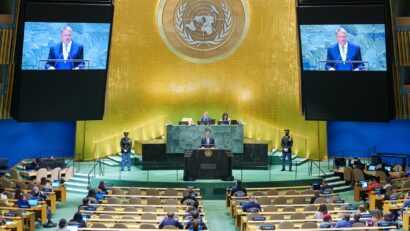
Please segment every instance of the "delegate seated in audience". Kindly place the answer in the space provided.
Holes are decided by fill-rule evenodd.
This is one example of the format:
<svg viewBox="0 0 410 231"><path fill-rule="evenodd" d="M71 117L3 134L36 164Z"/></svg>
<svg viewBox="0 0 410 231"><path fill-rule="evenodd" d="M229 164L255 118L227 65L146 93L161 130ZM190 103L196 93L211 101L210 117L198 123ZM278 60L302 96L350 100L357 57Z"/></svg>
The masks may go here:
<svg viewBox="0 0 410 231"><path fill-rule="evenodd" d="M355 213L353 216L353 221L352 219L351 223L353 227L353 224L358 223L366 224L360 220L361 218L361 214L359 213Z"/></svg>
<svg viewBox="0 0 410 231"><path fill-rule="evenodd" d="M334 225L334 221L333 223L332 218L330 214L325 214L322 219L324 220L320 223L319 228L330 228Z"/></svg>
<svg viewBox="0 0 410 231"><path fill-rule="evenodd" d="M261 211L261 207L259 203L257 203L254 196L250 196L249 198L249 202L243 202L242 208L243 210L243 212L247 212L251 210L249 209L258 209L258 211Z"/></svg>
<svg viewBox="0 0 410 231"><path fill-rule="evenodd" d="M327 183L325 179L323 179L322 184L320 189L320 193L321 191L322 193L326 191L324 190L331 189L329 190L333 191L333 187Z"/></svg>
<svg viewBox="0 0 410 231"><path fill-rule="evenodd" d="M194 222L193 220L192 227L187 230L189 231L202 231L201 227L199 225L198 221L195 220Z"/></svg>
<svg viewBox="0 0 410 231"><path fill-rule="evenodd" d="M380 182L380 178L378 177L372 177L369 182L369 187L368 185L367 191L375 191L375 189L381 186Z"/></svg>
<svg viewBox="0 0 410 231"><path fill-rule="evenodd" d="M108 192L108 190L105 186L105 185L104 181L100 181L98 188L99 189L103 192L106 193Z"/></svg>
<svg viewBox="0 0 410 231"><path fill-rule="evenodd" d="M74 215L72 220L70 220L70 223L73 222L80 224L79 227L80 228L86 227L86 223L83 219L81 212L76 212Z"/></svg>
<svg viewBox="0 0 410 231"><path fill-rule="evenodd" d="M187 211L187 213L183 215L183 219L188 219L192 218L194 212L197 211L195 207L194 206L190 206Z"/></svg>
<svg viewBox="0 0 410 231"><path fill-rule="evenodd" d="M87 198L86 196L85 199L84 197L82 201L83 203L82 204L78 206L78 211L80 211L83 207L88 206L89 200L88 196Z"/></svg>
<svg viewBox="0 0 410 231"><path fill-rule="evenodd" d="M193 219L189 221L188 222L185 227L185 229L193 230L191 229L193 229L193 225L196 221L198 223L199 229L200 230L207 230L207 226L206 225L202 220L200 217L198 212L194 212L193 215Z"/></svg>
<svg viewBox="0 0 410 231"><path fill-rule="evenodd" d="M396 226L398 226L396 222L394 222L392 218L393 218L393 214L390 212L385 212L383 216L383 219L378 222L379 223L390 223L390 225L398 227Z"/></svg>
<svg viewBox="0 0 410 231"><path fill-rule="evenodd" d="M353 162L352 166L353 168L357 168L363 170L364 170L364 166L365 166L361 161L359 158L355 158L351 161Z"/></svg>
<svg viewBox="0 0 410 231"><path fill-rule="evenodd" d="M46 177L42 177L40 180L40 184L39 184L41 189L43 190L45 188L52 189L52 185L50 181L48 181Z"/></svg>
<svg viewBox="0 0 410 231"><path fill-rule="evenodd" d="M30 170L36 170L40 169L41 158L35 158L32 163L28 166Z"/></svg>
<svg viewBox="0 0 410 231"><path fill-rule="evenodd" d="M310 204L314 204L314 202L317 198L322 197L320 195L320 191L318 190L316 190L314 196L311 198L310 203Z"/></svg>
<svg viewBox="0 0 410 231"><path fill-rule="evenodd" d="M86 197L90 200L98 200L97 197L96 193L94 189L90 189L88 192L87 196Z"/></svg>
<svg viewBox="0 0 410 231"><path fill-rule="evenodd" d="M6 225L6 219L5 221L4 217L0 216L0 224L1 226Z"/></svg>
<svg viewBox="0 0 410 231"><path fill-rule="evenodd" d="M352 227L352 225L349 221L350 219L350 215L348 214L344 214L341 221L338 221L334 227L335 228L347 228Z"/></svg>
<svg viewBox="0 0 410 231"><path fill-rule="evenodd" d="M242 196L246 196L247 194L247 193L246 189L242 187L242 182L241 180L237 180L236 182L236 186L232 187L231 190L231 191L230 195L233 196L234 196L236 192L243 192L244 195Z"/></svg>
<svg viewBox="0 0 410 231"><path fill-rule="evenodd" d="M163 229L163 227L168 225L178 227L176 228L183 229L183 225L179 222L177 218L174 217L174 213L172 212L168 212L167 215L167 217L163 219L159 226L159 229Z"/></svg>
<svg viewBox="0 0 410 231"><path fill-rule="evenodd" d="M50 170L55 168L59 166L58 165L54 156L52 156L54 155L50 156L47 162L48 162L48 164L47 168Z"/></svg>
<svg viewBox="0 0 410 231"><path fill-rule="evenodd" d="M362 204L358 206L359 212L362 214L369 214L369 211L367 209L365 204Z"/></svg>
<svg viewBox="0 0 410 231"><path fill-rule="evenodd" d="M7 201L8 198L7 195L4 194L5 188L1 186L0 187L0 199L3 200Z"/></svg>
<svg viewBox="0 0 410 231"><path fill-rule="evenodd" d="M371 177L369 181L368 180L368 185L367 189L360 191L360 195L363 201L365 201L368 196L367 192L368 193L372 191L375 191L376 188L381 187L380 180L380 178L378 177L373 177L375 176Z"/></svg>
<svg viewBox="0 0 410 231"><path fill-rule="evenodd" d="M29 194L32 196L32 200L34 198L38 198L42 200L45 200L47 197L43 192L42 193L36 185L31 191ZM47 214L48 224L52 226L53 228L54 223L51 221L52 215L51 207L49 206L47 206Z"/></svg>
<svg viewBox="0 0 410 231"><path fill-rule="evenodd" d="M385 165L386 167L385 163L381 163L376 170L376 172L379 171L384 172L388 178L390 176L390 172L385 169Z"/></svg>
<svg viewBox="0 0 410 231"><path fill-rule="evenodd" d="M57 231L71 231L69 230L71 229L67 228L67 223L65 219L63 217L59 222Z"/></svg>
<svg viewBox="0 0 410 231"><path fill-rule="evenodd" d="M23 197L23 192L21 191L16 191L15 194L15 199L17 199L17 201L13 204L17 207L24 206L31 207L28 201L28 197L29 197L26 193Z"/></svg>
<svg viewBox="0 0 410 231"><path fill-rule="evenodd" d="M33 196L35 198L41 198L41 200L43 200L47 198L47 197L43 192L42 193L36 185L35 188L34 186L29 194Z"/></svg>
<svg viewBox="0 0 410 231"><path fill-rule="evenodd" d="M181 200L180 203L183 204L185 200L192 200L196 202L198 202L198 200L196 198L196 193L195 195L193 189L188 189L186 196L185 194L184 196Z"/></svg>
<svg viewBox="0 0 410 231"><path fill-rule="evenodd" d="M401 210L402 211L403 211L408 207L410 206L410 194L408 191L403 198L407 200L403 203L403 206Z"/></svg>
<svg viewBox="0 0 410 231"><path fill-rule="evenodd" d="M378 209L374 209L372 213L372 217L366 221L366 226L370 226L368 227L374 226L382 219L382 215L380 210Z"/></svg>
<svg viewBox="0 0 410 231"><path fill-rule="evenodd" d="M326 205L327 204L323 203L319 206L318 211L316 211L313 218L316 219L322 219L324 215L328 214L328 210Z"/></svg>
<svg viewBox="0 0 410 231"><path fill-rule="evenodd" d="M386 189L380 190L383 192L384 190L384 197L385 199L389 199L392 195L396 193L396 191L394 187L393 186L389 186L391 187L387 187Z"/></svg>
<svg viewBox="0 0 410 231"><path fill-rule="evenodd" d="M392 187L395 188L395 186L393 186L391 179L392 178L388 176L386 179L386 183L384 184L383 189L385 189L385 191L388 187Z"/></svg>

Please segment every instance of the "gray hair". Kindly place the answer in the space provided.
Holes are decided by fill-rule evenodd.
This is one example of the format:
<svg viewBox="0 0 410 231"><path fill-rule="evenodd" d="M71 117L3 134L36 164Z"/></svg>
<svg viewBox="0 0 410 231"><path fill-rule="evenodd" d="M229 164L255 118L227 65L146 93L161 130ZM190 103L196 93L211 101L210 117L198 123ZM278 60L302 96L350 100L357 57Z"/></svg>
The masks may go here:
<svg viewBox="0 0 410 231"><path fill-rule="evenodd" d="M61 28L61 33L63 33L63 31L67 30L71 32L72 34L73 31L71 27L69 26L65 26Z"/></svg>
<svg viewBox="0 0 410 231"><path fill-rule="evenodd" d="M340 27L342 28L337 29L335 33L336 35L340 32L345 32L343 33L347 34L347 32L344 28Z"/></svg>

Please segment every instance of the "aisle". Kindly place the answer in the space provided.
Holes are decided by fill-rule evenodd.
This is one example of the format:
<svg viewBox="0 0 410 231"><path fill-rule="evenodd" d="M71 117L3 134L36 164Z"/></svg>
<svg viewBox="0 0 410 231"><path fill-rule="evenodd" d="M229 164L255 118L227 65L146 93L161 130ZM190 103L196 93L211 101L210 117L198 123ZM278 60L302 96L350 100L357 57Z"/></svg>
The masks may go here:
<svg viewBox="0 0 410 231"><path fill-rule="evenodd" d="M206 215L208 223L208 228L212 231L217 231L221 230L228 231L236 231L233 219L229 216L229 211L226 207L226 201L224 200L203 200L203 203L204 211Z"/></svg>
<svg viewBox="0 0 410 231"><path fill-rule="evenodd" d="M53 222L58 224L59 220L62 218L66 219L68 221L72 219L74 214L74 213L78 211L78 207L81 203L82 205L82 199L87 195L85 194L80 194L67 192L67 200L65 204L62 204L58 203L57 206L58 207L57 211L53 214L53 219L52 217ZM36 226L36 231L41 231L45 230L52 231L56 230L58 228L43 228L43 227L39 225L40 226Z"/></svg>

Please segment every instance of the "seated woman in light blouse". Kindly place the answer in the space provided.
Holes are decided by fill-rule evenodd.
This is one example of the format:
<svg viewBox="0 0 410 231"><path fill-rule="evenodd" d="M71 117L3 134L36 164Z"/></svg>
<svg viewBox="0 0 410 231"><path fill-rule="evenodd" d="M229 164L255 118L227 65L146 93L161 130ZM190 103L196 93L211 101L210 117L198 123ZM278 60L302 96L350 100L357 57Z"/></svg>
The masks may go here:
<svg viewBox="0 0 410 231"><path fill-rule="evenodd" d="M218 123L221 124L230 124L230 119L228 115L228 113L224 112L221 119L219 120L224 123Z"/></svg>

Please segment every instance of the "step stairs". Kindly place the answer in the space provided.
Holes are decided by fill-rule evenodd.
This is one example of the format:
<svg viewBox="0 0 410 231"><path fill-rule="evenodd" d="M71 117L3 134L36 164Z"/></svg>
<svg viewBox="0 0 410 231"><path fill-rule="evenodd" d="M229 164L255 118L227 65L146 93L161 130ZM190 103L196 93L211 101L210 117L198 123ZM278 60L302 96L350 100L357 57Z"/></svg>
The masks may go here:
<svg viewBox="0 0 410 231"><path fill-rule="evenodd" d="M103 164L110 166L120 166L121 164L122 158L120 153L112 155L111 155L103 159ZM135 164L136 163L141 161L141 156L139 155L134 154L136 153L131 153L131 162Z"/></svg>
<svg viewBox="0 0 410 231"><path fill-rule="evenodd" d="M64 184L66 184L67 191L70 192L76 193L87 194L88 192L88 175L83 173L75 173L74 177L70 178L70 180Z"/></svg>
<svg viewBox="0 0 410 231"><path fill-rule="evenodd" d="M351 190L352 188L350 185L346 185L344 180L343 180L338 176L337 176L332 172L327 172L324 174L320 174L320 177L324 178L328 184L332 186L335 193L347 191ZM319 174L315 174L311 176L314 176L319 177Z"/></svg>
<svg viewBox="0 0 410 231"><path fill-rule="evenodd" d="M282 163L282 152L275 149L273 149L271 153L268 154L268 156L271 160L272 165L281 165ZM308 160L307 158L299 157L296 155L292 155L292 165L297 166L299 166L307 162Z"/></svg>

